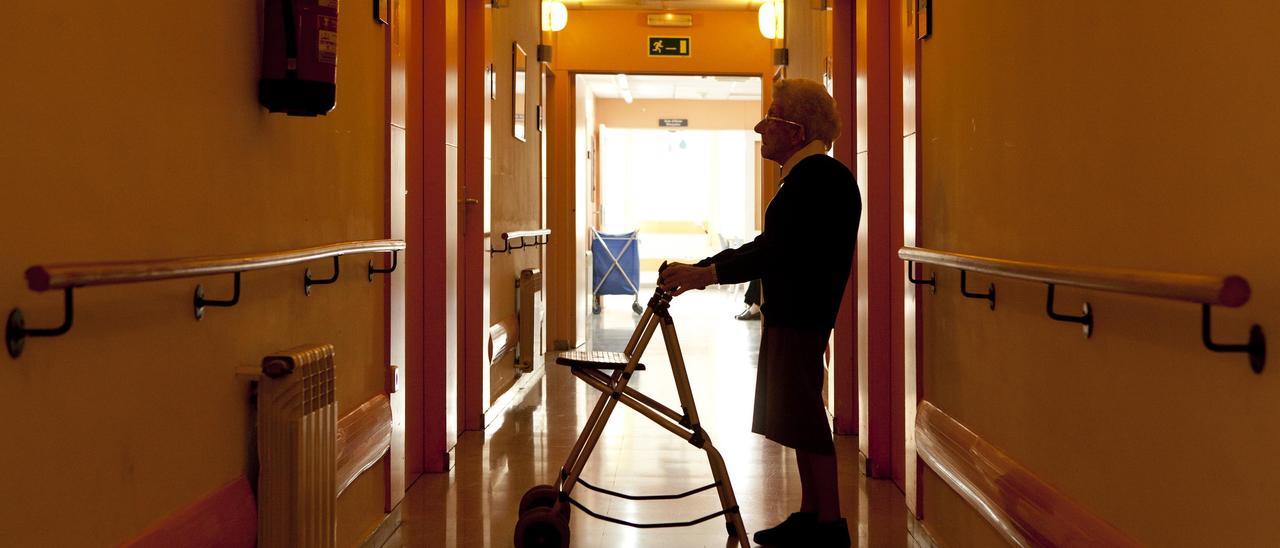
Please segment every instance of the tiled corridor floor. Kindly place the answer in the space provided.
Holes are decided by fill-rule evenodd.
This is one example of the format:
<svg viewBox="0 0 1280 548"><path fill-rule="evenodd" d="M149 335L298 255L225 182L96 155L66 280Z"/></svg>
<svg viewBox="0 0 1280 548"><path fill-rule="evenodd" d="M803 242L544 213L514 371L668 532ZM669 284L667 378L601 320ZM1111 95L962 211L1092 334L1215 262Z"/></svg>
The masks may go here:
<svg viewBox="0 0 1280 548"><path fill-rule="evenodd" d="M599 394L549 358L545 376L522 395L484 432L467 432L459 438L454 469L448 474L426 474L413 485L402 504L403 523L385 546L511 546L520 497L532 485L552 483ZM771 526L799 507L800 489L792 452L749 432L759 323L737 321L732 316L742 309L740 294L721 289L689 293L677 299L671 308L703 426L725 457L748 531ZM711 483L705 454L629 409L619 406L582 475L597 486L633 494L676 493ZM858 471L857 438L837 437L842 505L855 546L915 547L908 534L909 521L901 493L890 482L867 479ZM689 528L639 530L600 521L575 510L571 522L573 547L688 547L728 545L723 519L717 518ZM576 488L573 496L596 511L630 521L684 521L719 510L714 490L676 501L631 502ZM631 314L629 298L608 297L601 315L593 318L593 347L599 350L622 350L638 316ZM671 406L679 407L665 352L658 333L642 359L649 369L634 376L631 385Z"/></svg>

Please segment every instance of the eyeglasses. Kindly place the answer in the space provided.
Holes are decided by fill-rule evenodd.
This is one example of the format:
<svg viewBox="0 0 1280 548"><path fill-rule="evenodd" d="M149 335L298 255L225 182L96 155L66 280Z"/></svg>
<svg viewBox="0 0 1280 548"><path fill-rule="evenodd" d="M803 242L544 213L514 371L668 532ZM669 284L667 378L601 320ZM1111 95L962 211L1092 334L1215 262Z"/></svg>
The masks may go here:
<svg viewBox="0 0 1280 548"><path fill-rule="evenodd" d="M778 122L790 125L804 130L804 126L802 124L792 121L777 117L771 116L766 116L760 121L763 122L769 121Z"/></svg>

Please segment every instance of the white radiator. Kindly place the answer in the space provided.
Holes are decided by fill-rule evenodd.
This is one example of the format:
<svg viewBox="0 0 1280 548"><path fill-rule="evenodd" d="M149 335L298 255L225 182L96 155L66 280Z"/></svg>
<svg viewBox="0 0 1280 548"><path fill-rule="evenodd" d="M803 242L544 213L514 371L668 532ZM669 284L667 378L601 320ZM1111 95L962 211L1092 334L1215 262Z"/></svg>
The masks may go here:
<svg viewBox="0 0 1280 548"><path fill-rule="evenodd" d="M264 358L257 399L259 475L258 479L259 547L264 548L329 548L336 545L335 501L336 497L335 464L336 407L334 389L334 350L331 344L302 346Z"/></svg>

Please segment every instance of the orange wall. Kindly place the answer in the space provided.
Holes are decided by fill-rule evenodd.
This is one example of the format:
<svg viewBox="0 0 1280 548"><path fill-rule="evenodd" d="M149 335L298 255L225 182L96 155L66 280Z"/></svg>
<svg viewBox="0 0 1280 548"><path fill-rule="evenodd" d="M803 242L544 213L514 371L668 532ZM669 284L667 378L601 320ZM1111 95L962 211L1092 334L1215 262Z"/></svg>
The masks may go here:
<svg viewBox="0 0 1280 548"><path fill-rule="evenodd" d="M1251 324L1259 323L1273 339L1280 333L1280 264L1270 252L1280 246L1274 220L1280 197L1274 130L1280 123L1280 72L1272 36L1280 5L1260 2L1183 3L1170 10L1149 2L1069 2L935 2L933 37L922 44L920 145L923 155L921 246L1014 259L1198 273L1239 273L1251 282L1254 299L1240 310L1215 310L1214 337L1242 343ZM1280 452L1280 376L1274 356L1262 376L1251 373L1244 355L1210 353L1200 343L1200 309L1190 304L1069 289L1058 291L1058 308L1067 312L1091 302L1096 318L1095 334L1086 341L1078 327L1046 319L1044 286L999 280L996 311L958 296L958 272L938 272L939 292L924 295L925 398L1142 543L1154 546L1273 546L1277 538L1280 484L1273 457ZM942 542L950 546L993 546L989 528L930 472L926 477L926 522ZM970 282L984 287L991 280L978 275Z"/></svg>
<svg viewBox="0 0 1280 548"><path fill-rule="evenodd" d="M679 74L736 74L768 76L772 74L770 42L759 34L756 11L717 11L693 12L694 26L686 28L648 27L644 19L652 11L611 10L570 10L567 28L554 34L554 67L577 72L612 72ZM648 57L647 36L688 36L691 40L690 57Z"/></svg>
<svg viewBox="0 0 1280 548"><path fill-rule="evenodd" d="M28 292L22 274L29 265L75 261L121 260L263 251L384 236L386 228L386 146L385 33L362 9L343 13L339 58L337 110L325 117L309 119L270 115L257 105L259 18L255 3L199 2L174 10L170 2L143 0L124 10L108 3L7 3L0 10L0 33L11 52L4 67L11 84L0 90L0 157L6 183L0 210L9 228L0 247L0 305L21 307L33 327L61 321L61 295ZM249 465L251 426L248 385L234 376L235 367L256 365L266 353L309 342L333 342L338 353L337 391L342 414L384 389L384 285L367 282L360 272L369 256L343 259L343 276L336 285L317 287L309 298L301 290L302 266L244 274L241 305L230 309L211 309L199 323L192 316L192 290L202 282L215 297L230 290L230 276L80 290L76 295L75 325L67 336L30 340L21 359L0 358L0 415L8 417L0 460L0 545L107 545L122 542L155 521L246 472ZM340 536L352 541L382 516L382 467L374 467L340 501ZM320 274L330 268L323 262L311 266Z"/></svg>
<svg viewBox="0 0 1280 548"><path fill-rule="evenodd" d="M575 151L583 145L574 141L572 111L572 76L577 73L693 74L724 74L760 76L768 81L773 72L771 42L759 34L755 11L693 11L694 26L687 28L647 27L645 17L650 11L611 10L570 10L567 28L543 40L554 47L552 67L557 73L555 112L571 115L562 120L564 131L553 131L550 177L548 192L548 224L556 235L548 249L547 341L572 341L580 344L586 336L576 327L585 310L586 284L575 279L573 266L587 250L585 235L578 234L575 194L587 192L575 183ZM691 56L687 58L648 57L647 36L689 36ZM761 197L764 204L772 197L772 187ZM770 88L765 86L764 105L770 101Z"/></svg>
<svg viewBox="0 0 1280 548"><path fill-rule="evenodd" d="M759 122L761 105L759 101L746 101L732 100L718 101L696 100L636 100L630 105L619 99L597 99L597 123L608 127L627 128L659 128L658 123L659 118L683 118L688 120L688 130L750 130Z"/></svg>

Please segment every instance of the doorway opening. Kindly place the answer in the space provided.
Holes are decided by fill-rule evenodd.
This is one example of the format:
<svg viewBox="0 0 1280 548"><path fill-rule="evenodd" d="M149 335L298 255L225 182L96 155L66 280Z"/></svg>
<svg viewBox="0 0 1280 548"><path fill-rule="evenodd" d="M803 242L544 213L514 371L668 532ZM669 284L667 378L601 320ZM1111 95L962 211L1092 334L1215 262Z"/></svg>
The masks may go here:
<svg viewBox="0 0 1280 548"><path fill-rule="evenodd" d="M588 280L588 348L621 349L656 279L658 268L665 260L691 263L754 238L759 231L762 167L759 155L759 137L752 129L761 117L762 80L759 76L611 74L577 74L578 173L585 174L588 235L592 257ZM742 302L747 285L717 287L685 302L730 320L747 306Z"/></svg>

